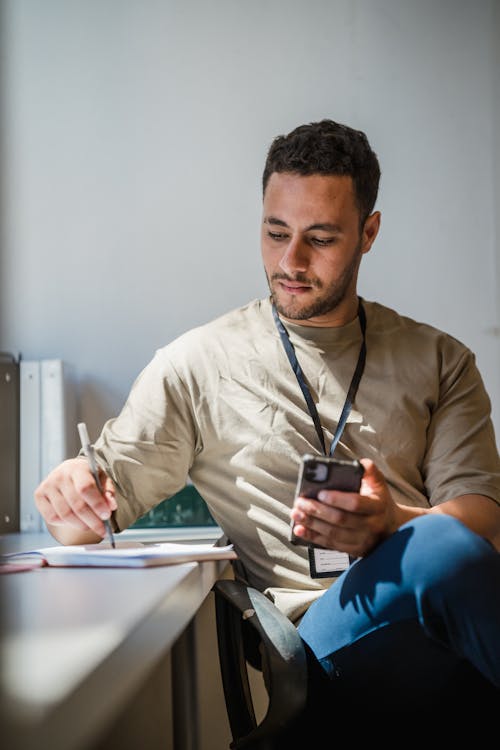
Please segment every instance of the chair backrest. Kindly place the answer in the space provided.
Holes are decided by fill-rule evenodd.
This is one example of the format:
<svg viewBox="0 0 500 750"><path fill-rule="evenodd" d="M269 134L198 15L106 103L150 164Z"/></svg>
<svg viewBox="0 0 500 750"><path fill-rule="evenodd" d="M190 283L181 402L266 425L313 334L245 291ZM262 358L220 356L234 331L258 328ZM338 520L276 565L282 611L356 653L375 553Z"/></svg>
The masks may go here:
<svg viewBox="0 0 500 750"><path fill-rule="evenodd" d="M304 711L307 698L307 661L305 648L296 628L265 595L240 580L223 579L216 582L214 587L219 658L227 712L233 740L231 749L250 748L254 750L273 750L278 747L280 734ZM262 671L268 695L267 712L260 722L257 721L248 675L248 664Z"/></svg>

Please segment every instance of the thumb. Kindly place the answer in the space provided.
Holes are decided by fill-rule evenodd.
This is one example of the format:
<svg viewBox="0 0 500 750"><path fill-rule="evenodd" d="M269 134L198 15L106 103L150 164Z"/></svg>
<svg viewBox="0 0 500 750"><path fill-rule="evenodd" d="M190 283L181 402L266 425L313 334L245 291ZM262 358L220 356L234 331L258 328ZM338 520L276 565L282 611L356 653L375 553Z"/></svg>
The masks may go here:
<svg viewBox="0 0 500 750"><path fill-rule="evenodd" d="M364 472L361 485L360 494L374 496L379 496L387 490L387 484L384 476L371 459L363 458L360 461L364 468Z"/></svg>

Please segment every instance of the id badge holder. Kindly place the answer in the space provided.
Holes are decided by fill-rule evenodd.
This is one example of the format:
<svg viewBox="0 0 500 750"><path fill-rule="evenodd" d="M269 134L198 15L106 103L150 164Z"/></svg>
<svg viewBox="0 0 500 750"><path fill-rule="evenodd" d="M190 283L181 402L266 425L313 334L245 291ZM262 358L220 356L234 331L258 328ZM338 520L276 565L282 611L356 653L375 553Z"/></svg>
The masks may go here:
<svg viewBox="0 0 500 750"><path fill-rule="evenodd" d="M352 561L348 553L340 552L315 546L308 546L309 565L311 578L329 578L337 576L349 568Z"/></svg>

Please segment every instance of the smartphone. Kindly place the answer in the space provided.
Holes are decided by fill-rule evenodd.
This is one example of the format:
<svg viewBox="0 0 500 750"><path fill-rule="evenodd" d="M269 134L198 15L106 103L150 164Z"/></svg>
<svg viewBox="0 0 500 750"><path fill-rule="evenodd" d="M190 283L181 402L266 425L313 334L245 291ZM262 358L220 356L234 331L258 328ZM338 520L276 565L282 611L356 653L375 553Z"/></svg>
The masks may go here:
<svg viewBox="0 0 500 750"><path fill-rule="evenodd" d="M340 460L324 456L314 456L306 453L302 458L296 488L295 497L302 496L316 499L319 492L323 489L331 489L350 492L359 492L364 468L358 460ZM290 541L294 544L310 545L311 543L295 536L293 532L294 521L291 525Z"/></svg>

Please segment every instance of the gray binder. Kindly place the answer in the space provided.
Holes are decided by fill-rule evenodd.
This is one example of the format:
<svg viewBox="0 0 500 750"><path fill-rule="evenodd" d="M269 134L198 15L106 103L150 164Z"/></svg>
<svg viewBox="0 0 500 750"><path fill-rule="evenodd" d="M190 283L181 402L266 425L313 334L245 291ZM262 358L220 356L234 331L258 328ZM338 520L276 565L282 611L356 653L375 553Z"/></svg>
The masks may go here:
<svg viewBox="0 0 500 750"><path fill-rule="evenodd" d="M0 352L0 533L13 532L19 531L19 364L11 354Z"/></svg>

